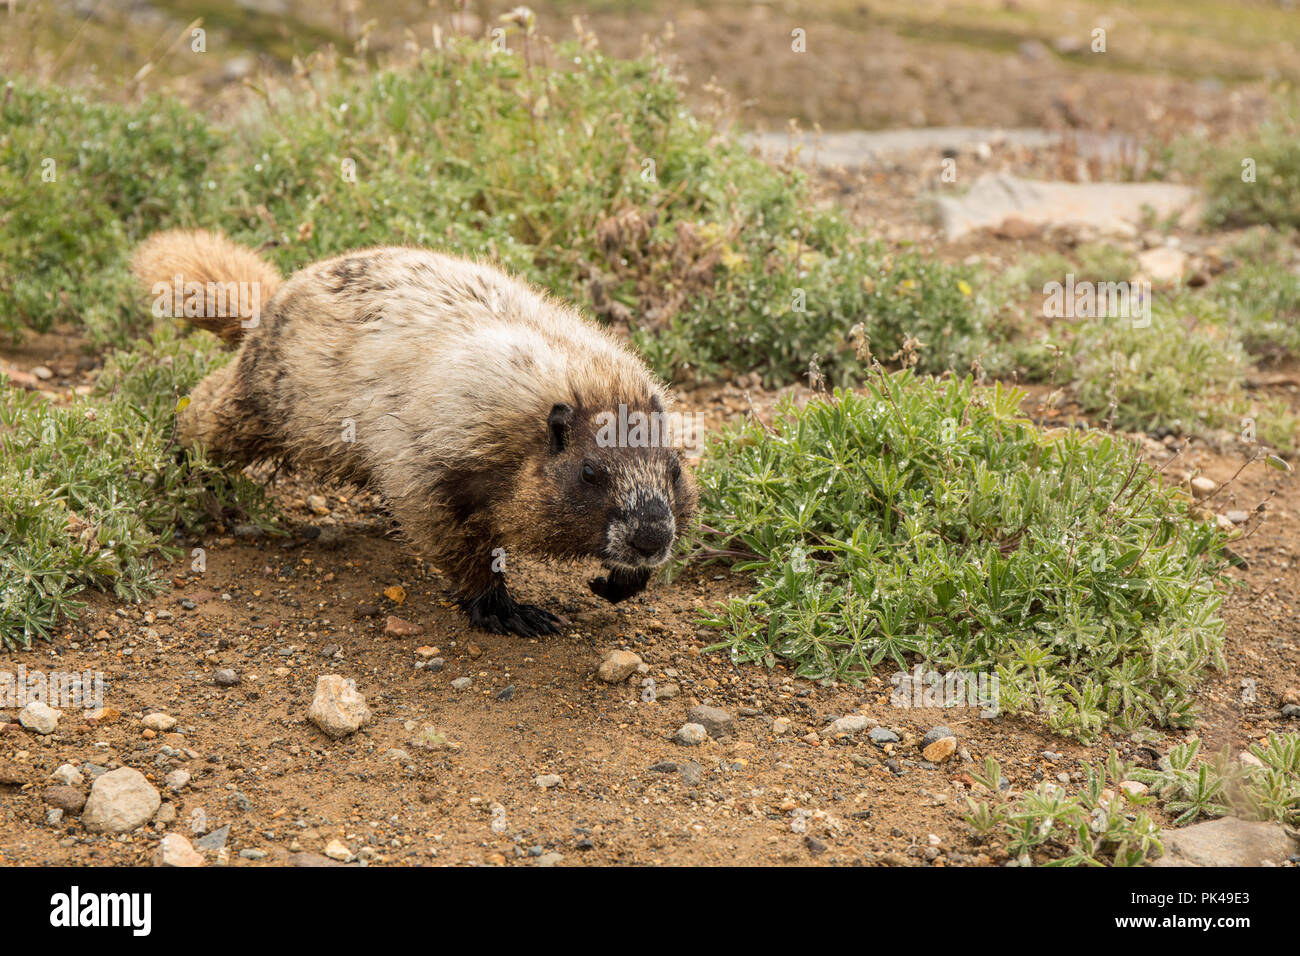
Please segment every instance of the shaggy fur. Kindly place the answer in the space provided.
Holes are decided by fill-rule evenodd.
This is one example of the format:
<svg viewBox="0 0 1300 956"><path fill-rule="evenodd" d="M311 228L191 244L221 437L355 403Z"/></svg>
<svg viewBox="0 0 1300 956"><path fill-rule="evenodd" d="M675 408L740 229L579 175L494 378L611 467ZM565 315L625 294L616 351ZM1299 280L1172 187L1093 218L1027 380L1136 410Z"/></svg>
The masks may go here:
<svg viewBox="0 0 1300 956"><path fill-rule="evenodd" d="M221 234L199 230L188 232L178 230L155 234L139 246L132 260L132 269L147 285L151 292L156 284L171 286L179 275L185 283L197 283L205 287L212 283L243 282L257 284L260 304L268 302L282 283L281 277L273 267L251 250L236 244ZM208 307L202 311L206 314L190 317L195 325L210 330L229 343L237 342L244 331L243 323L257 318L247 310L236 310L232 317L215 316L216 308Z"/></svg>
<svg viewBox="0 0 1300 956"><path fill-rule="evenodd" d="M164 233L147 240L133 263L146 288L182 272L187 281L260 281L276 291L265 295L257 326L245 330L237 317L197 321L240 348L235 361L201 381L178 420L178 434L185 444L201 443L227 462L283 459L327 477L379 491L411 541L451 577L471 622L486 629L531 634L554 631L557 618L540 608L515 603L508 595L498 558L521 551L563 558L600 557L611 573L590 583L593 591L615 602L639 591L693 516L697 491L673 447L599 447L595 416L622 406L644 413L663 412L670 398L642 363L602 329L528 285L490 266L416 248L388 247L357 251L307 266L282 284L270 265L221 236L207 233Z"/></svg>

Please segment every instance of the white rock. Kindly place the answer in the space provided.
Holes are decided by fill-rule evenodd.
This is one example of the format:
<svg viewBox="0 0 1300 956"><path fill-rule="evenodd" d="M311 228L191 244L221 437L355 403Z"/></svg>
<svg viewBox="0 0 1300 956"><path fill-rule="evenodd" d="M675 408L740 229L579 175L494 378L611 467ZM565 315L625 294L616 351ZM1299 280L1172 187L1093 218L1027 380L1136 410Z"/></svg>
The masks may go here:
<svg viewBox="0 0 1300 956"><path fill-rule="evenodd" d="M318 678L315 695L308 713L309 719L332 738L340 738L354 732L370 720L371 714L364 697L356 688L354 682L339 675L324 675Z"/></svg>
<svg viewBox="0 0 1300 956"><path fill-rule="evenodd" d="M192 775L187 770L181 769L176 769L167 773L164 779L167 788L177 793L189 784Z"/></svg>
<svg viewBox="0 0 1300 956"><path fill-rule="evenodd" d="M324 855L332 859L342 862L348 862L353 859L353 855L347 846L339 840L335 839L328 842L324 850Z"/></svg>
<svg viewBox="0 0 1300 956"><path fill-rule="evenodd" d="M877 727L879 722L865 715L854 714L841 717L829 724L822 734L830 735L841 733L856 733Z"/></svg>
<svg viewBox="0 0 1300 956"><path fill-rule="evenodd" d="M81 818L83 825L92 832L121 833L133 830L151 819L161 804L160 794L138 770L124 767L101 774L93 785Z"/></svg>
<svg viewBox="0 0 1300 956"><path fill-rule="evenodd" d="M1162 830L1160 834L1165 854L1151 865L1158 867L1184 866L1233 867L1279 865L1300 848L1283 827L1277 824L1226 817L1191 825L1183 828Z"/></svg>
<svg viewBox="0 0 1300 956"><path fill-rule="evenodd" d="M18 714L19 723L24 727L40 735L47 735L53 733L57 726L58 719L62 715L61 711L55 709L40 701L33 701L25 706Z"/></svg>
<svg viewBox="0 0 1300 956"><path fill-rule="evenodd" d="M1207 497L1216 491L1218 487L1217 483L1208 477L1202 476L1198 476L1191 480L1190 484L1194 497L1199 500Z"/></svg>
<svg viewBox="0 0 1300 956"><path fill-rule="evenodd" d="M562 778L558 775L554 774L546 774L537 776L534 781L537 786L544 790L559 786L562 782Z"/></svg>
<svg viewBox="0 0 1300 956"><path fill-rule="evenodd" d="M1089 225L1108 234L1135 235L1149 208L1162 218L1189 212L1195 199L1195 191L1187 186L1164 183L1089 183L1051 182L1022 179L1006 173L989 173L979 177L964 195L938 197L934 199L947 239L952 241L975 229L1000 226L1006 219L1013 218L1044 226Z"/></svg>
<svg viewBox="0 0 1300 956"><path fill-rule="evenodd" d="M177 724L176 718L160 712L155 712L145 716L142 721L142 725L147 729L162 733L170 732Z"/></svg>
<svg viewBox="0 0 1300 956"><path fill-rule="evenodd" d="M686 723L678 730L673 739L676 743L686 746L697 746L703 743L707 738L708 734L704 726L696 723Z"/></svg>
<svg viewBox="0 0 1300 956"><path fill-rule="evenodd" d="M1154 283L1159 285L1180 282L1186 266L1187 254L1181 250L1165 246L1161 246L1141 252L1138 257L1139 270Z"/></svg>
<svg viewBox="0 0 1300 956"><path fill-rule="evenodd" d="M162 840L154 857L154 865L160 867L201 867L205 865L205 861L202 855L194 849L189 840L178 834L168 834Z"/></svg>
<svg viewBox="0 0 1300 956"><path fill-rule="evenodd" d="M70 786L81 786L85 781L85 777L77 768L70 764L65 763L59 766L50 777L51 780L63 785Z"/></svg>

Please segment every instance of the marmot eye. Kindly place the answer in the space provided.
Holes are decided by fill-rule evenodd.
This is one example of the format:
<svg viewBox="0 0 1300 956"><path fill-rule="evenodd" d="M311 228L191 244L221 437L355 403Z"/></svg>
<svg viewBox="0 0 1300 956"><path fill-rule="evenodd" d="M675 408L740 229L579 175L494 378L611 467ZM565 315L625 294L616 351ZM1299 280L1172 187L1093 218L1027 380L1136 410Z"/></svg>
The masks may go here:
<svg viewBox="0 0 1300 956"><path fill-rule="evenodd" d="M589 463L584 463L582 471L582 478L584 482L595 485L597 483L598 473L595 467Z"/></svg>

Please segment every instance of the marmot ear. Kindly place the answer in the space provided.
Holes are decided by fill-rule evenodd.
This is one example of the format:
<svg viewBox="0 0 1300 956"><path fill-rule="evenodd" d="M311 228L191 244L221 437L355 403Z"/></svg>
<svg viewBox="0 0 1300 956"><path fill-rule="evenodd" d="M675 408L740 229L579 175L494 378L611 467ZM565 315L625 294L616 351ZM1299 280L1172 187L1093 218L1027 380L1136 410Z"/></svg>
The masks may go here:
<svg viewBox="0 0 1300 956"><path fill-rule="evenodd" d="M547 419L550 451L554 454L561 452L568 446L574 413L573 406L563 403L557 403L552 408Z"/></svg>

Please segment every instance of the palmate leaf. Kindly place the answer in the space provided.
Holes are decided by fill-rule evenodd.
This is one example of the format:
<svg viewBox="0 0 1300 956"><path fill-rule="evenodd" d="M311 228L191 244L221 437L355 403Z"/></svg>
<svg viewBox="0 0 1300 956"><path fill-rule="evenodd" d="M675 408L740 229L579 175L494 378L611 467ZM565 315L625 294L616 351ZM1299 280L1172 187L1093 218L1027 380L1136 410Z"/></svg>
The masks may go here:
<svg viewBox="0 0 1300 956"><path fill-rule="evenodd" d="M1005 676L1003 692L1010 709L1035 712L1057 729L1089 740L1109 724L1183 723L1192 710L1192 691L1205 668L1222 664L1222 631L1215 580L1222 563L1223 534L1188 517L1185 502L1165 489L1125 443L1107 435L1070 430L1047 436L1019 417L1015 390L980 388L968 379L926 380L906 372L873 374L863 394L841 391L800 408L785 405L770 430L749 422L723 432L710 446L701 473L703 526L699 544L716 554L743 547L761 556L743 563L771 617L766 637L753 628L724 634L720 641L734 646L761 640L742 655L757 660L772 654L818 672L846 672L835 656L871 646L871 664L902 666L916 656L959 668L992 667ZM796 552L816 556L814 578L788 574L785 565ZM817 622L808 619L805 588L827 587L815 602ZM854 594L852 639L845 603Z"/></svg>

